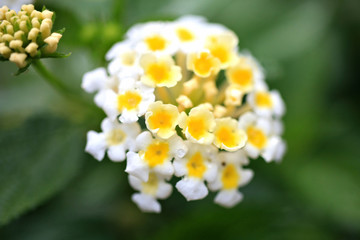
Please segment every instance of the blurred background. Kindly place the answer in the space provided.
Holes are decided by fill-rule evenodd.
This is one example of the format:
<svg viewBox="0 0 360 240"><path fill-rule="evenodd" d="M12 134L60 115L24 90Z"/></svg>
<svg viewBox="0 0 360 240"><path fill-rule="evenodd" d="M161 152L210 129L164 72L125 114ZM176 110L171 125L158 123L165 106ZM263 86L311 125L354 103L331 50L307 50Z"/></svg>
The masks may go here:
<svg viewBox="0 0 360 240"><path fill-rule="evenodd" d="M55 29L67 28L60 45L60 52L73 52L69 58L43 61L52 71L92 104L92 97L80 89L82 74L106 63L103 57L112 44L120 40L128 28L138 22L153 20L171 20L186 14L204 15L209 21L222 24L235 31L239 37L241 50L248 49L264 66L270 88L279 89L287 106L285 139L288 144L288 152L281 164L267 164L261 159L252 161L249 167L256 172L252 182L241 190L245 196L243 202L231 209L225 209L213 204L214 193L203 200L188 203L176 190L168 200L161 202L163 209L162 214L147 214L140 212L130 198L133 192L123 171L126 164L113 163L106 159L100 163L84 152L87 130L98 130L103 114L100 110L75 104L62 96L47 84L32 68L18 77L12 76L16 71L15 63L0 63L0 239L22 240L27 239L45 240L76 239L271 239L360 239L360 83L358 74L360 53L360 0L300 0L296 1L278 0L163 0L36 0L37 10L44 5L57 13Z"/></svg>

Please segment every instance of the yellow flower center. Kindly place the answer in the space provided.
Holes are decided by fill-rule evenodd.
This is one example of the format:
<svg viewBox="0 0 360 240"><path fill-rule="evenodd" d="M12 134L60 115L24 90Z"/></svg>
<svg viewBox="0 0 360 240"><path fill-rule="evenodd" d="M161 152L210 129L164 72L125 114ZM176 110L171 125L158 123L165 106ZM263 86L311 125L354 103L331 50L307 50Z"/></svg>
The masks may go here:
<svg viewBox="0 0 360 240"><path fill-rule="evenodd" d="M229 80L235 84L242 86L247 86L251 84L252 84L253 73L252 73L251 69L237 69L233 71L230 76L231 79Z"/></svg>
<svg viewBox="0 0 360 240"><path fill-rule="evenodd" d="M170 73L169 68L165 63L153 63L149 65L147 69L147 73L146 74L157 84L161 83L166 82L169 78Z"/></svg>
<svg viewBox="0 0 360 240"><path fill-rule="evenodd" d="M211 71L216 65L216 63L214 60L213 56L206 52L202 52L198 58L194 59L194 64L193 62L194 67L194 71L200 75L208 75Z"/></svg>
<svg viewBox="0 0 360 240"><path fill-rule="evenodd" d="M189 30L185 28L178 28L176 31L176 33L178 37L182 42L186 42L191 41L194 39L194 35Z"/></svg>
<svg viewBox="0 0 360 240"><path fill-rule="evenodd" d="M255 101L257 106L267 108L271 108L273 104L270 93L264 92L258 92L257 94L256 92Z"/></svg>
<svg viewBox="0 0 360 240"><path fill-rule="evenodd" d="M153 114L153 115L148 118L149 127L152 129L165 129L172 128L173 122L173 118L172 114L168 113L164 111L160 111Z"/></svg>
<svg viewBox="0 0 360 240"><path fill-rule="evenodd" d="M247 128L248 142L249 140L249 144L250 143L259 149L261 149L266 145L267 139L267 138L263 132L263 131L255 127L251 127L253 126Z"/></svg>
<svg viewBox="0 0 360 240"><path fill-rule="evenodd" d="M143 186L142 192L146 194L153 195L153 196L156 195L158 188L158 179L155 173L150 173L149 176L149 178L147 182L142 183L142 188Z"/></svg>
<svg viewBox="0 0 360 240"><path fill-rule="evenodd" d="M215 57L219 59L222 64L227 63L229 61L230 55L228 48L224 46L220 45L216 45L211 48L210 49L211 54Z"/></svg>
<svg viewBox="0 0 360 240"><path fill-rule="evenodd" d="M216 131L215 135L218 142L221 143L230 148L236 147L238 144L238 135L237 135L235 130L229 127L225 126L221 127Z"/></svg>
<svg viewBox="0 0 360 240"><path fill-rule="evenodd" d="M156 140L154 142L149 145L146 149L144 155L143 153L144 160L148 163L150 167L154 167L161 164L165 162L166 158L167 160L169 156L169 143Z"/></svg>
<svg viewBox="0 0 360 240"><path fill-rule="evenodd" d="M107 144L111 146L113 145L117 145L122 143L126 138L126 134L120 129L115 129L113 130L107 134L106 139Z"/></svg>
<svg viewBox="0 0 360 240"><path fill-rule="evenodd" d="M167 41L162 36L158 35L152 35L154 36L147 37L145 40L145 42L150 50L153 51L160 51L165 49L167 44Z"/></svg>
<svg viewBox="0 0 360 240"><path fill-rule="evenodd" d="M207 132L207 124L205 123L205 119L204 119L201 117L189 117L187 125L189 134L194 138L198 140L204 136Z"/></svg>
<svg viewBox="0 0 360 240"><path fill-rule="evenodd" d="M128 110L133 110L137 108L142 99L141 95L138 92L134 91L126 91L125 93L118 95L118 110L121 112L124 108Z"/></svg>
<svg viewBox="0 0 360 240"><path fill-rule="evenodd" d="M206 170L206 166L204 163L204 159L200 152L196 152L188 161L186 165L186 166L188 170L188 175L191 177L202 178Z"/></svg>
<svg viewBox="0 0 360 240"><path fill-rule="evenodd" d="M237 188L239 182L240 176L235 167L233 164L229 164L223 169L222 173L221 180L223 184L223 188L226 189L232 189Z"/></svg>

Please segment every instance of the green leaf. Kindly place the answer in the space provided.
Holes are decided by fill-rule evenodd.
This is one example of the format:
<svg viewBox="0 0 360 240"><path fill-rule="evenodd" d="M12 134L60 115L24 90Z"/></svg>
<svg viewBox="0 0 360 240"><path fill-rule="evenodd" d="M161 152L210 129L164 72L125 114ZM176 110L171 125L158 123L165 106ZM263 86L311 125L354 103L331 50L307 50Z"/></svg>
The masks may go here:
<svg viewBox="0 0 360 240"><path fill-rule="evenodd" d="M65 32L66 28L64 28L57 30L56 33L63 34Z"/></svg>
<svg viewBox="0 0 360 240"><path fill-rule="evenodd" d="M78 129L63 120L52 117L45 116L30 119L22 126L16 129L1 132L0 139L0 215L0 224L2 225L21 214L35 207L49 198L64 187L77 172L81 163L83 148L81 140L81 136Z"/></svg>
<svg viewBox="0 0 360 240"><path fill-rule="evenodd" d="M25 67L21 68L17 69L19 70L14 74L14 76L18 76L26 71L30 66L32 62L30 61Z"/></svg>
<svg viewBox="0 0 360 240"><path fill-rule="evenodd" d="M67 54L62 53L54 52L56 53L47 54L43 54L42 53L41 58L65 58L69 57L72 53L73 52L65 53Z"/></svg>

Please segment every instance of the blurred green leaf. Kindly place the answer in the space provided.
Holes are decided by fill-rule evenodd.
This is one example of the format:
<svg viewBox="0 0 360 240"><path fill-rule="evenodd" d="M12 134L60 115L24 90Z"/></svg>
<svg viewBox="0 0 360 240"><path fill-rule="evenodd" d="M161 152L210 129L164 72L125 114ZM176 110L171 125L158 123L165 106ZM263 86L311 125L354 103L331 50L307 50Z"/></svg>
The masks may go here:
<svg viewBox="0 0 360 240"><path fill-rule="evenodd" d="M55 118L46 116L33 118L26 122L22 127L11 130L3 131L0 136L0 212L0 224L5 224L15 217L28 210L38 205L64 187L68 182L76 173L81 163L83 148L81 140L81 135L77 129L65 121Z"/></svg>
<svg viewBox="0 0 360 240"><path fill-rule="evenodd" d="M290 11L285 12L275 25L257 35L259 36L250 45L250 49L254 52L259 53L269 58L280 60L285 60L295 56L303 54L303 52L318 44L326 32L332 16L332 4L329 4L328 9L325 9L323 4L319 1L303 1L298 7L290 9Z"/></svg>
<svg viewBox="0 0 360 240"><path fill-rule="evenodd" d="M93 20L97 18L105 18L110 15L114 1L120 1L118 0L75 0L77 1L71 0L64 0L60 1L56 0L47 0L46 3L49 6L56 6L54 7L62 8L75 13L82 22Z"/></svg>
<svg viewBox="0 0 360 240"><path fill-rule="evenodd" d="M298 196L310 204L314 211L331 218L332 221L339 222L347 225L355 229L360 230L360 212L360 178L358 171L347 164L343 164L344 157L336 153L331 155L304 157L312 161L305 164L294 165L290 168L286 168L286 174L287 178L293 185L293 189Z"/></svg>

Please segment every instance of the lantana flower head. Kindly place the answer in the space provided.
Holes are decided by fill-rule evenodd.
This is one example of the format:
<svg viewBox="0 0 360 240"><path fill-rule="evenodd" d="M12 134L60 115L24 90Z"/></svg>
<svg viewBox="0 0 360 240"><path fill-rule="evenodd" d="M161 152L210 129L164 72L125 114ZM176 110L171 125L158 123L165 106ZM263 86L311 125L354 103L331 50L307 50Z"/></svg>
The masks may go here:
<svg viewBox="0 0 360 240"><path fill-rule="evenodd" d="M231 207L242 201L243 195L237 190L251 181L254 173L245 166L251 165L251 159L262 157L266 162L281 161L287 146L281 137L283 130L281 119L285 111L285 106L278 91L270 90L265 81L265 74L259 62L247 51L239 52L238 39L235 33L220 24L208 23L204 18L195 16L184 16L172 22L154 22L138 24L128 30L123 41L115 44L105 56L109 63L108 68L99 68L84 74L82 86L87 92L95 93L95 103L105 111L108 120L128 135L122 147L121 158L114 159L111 146L104 140L108 130L104 128L102 133L89 132L86 150L99 160L103 159L106 149L110 159L116 161L123 160L126 151L126 171L129 175L130 185L139 192L134 194L132 199L139 208L146 212L160 212L161 206L158 200L167 198L172 193L172 187L168 181L173 177L177 178L175 188L189 201L204 199L211 190L218 192L214 200L218 204L225 207ZM131 129L126 133L125 128ZM132 141L127 140L131 135Z"/></svg>
<svg viewBox="0 0 360 240"><path fill-rule="evenodd" d="M15 63L19 69L25 70L31 63L34 60L47 57L62 57L66 55L56 53L57 47L62 35L63 30L56 32L51 32L54 24L54 12L44 9L38 12L32 4L23 4L30 1L10 1L12 4L8 5L9 1L4 2L6 3L1 2L0 9L0 60L4 61L7 60ZM21 4L21 8L19 9L20 4Z"/></svg>

